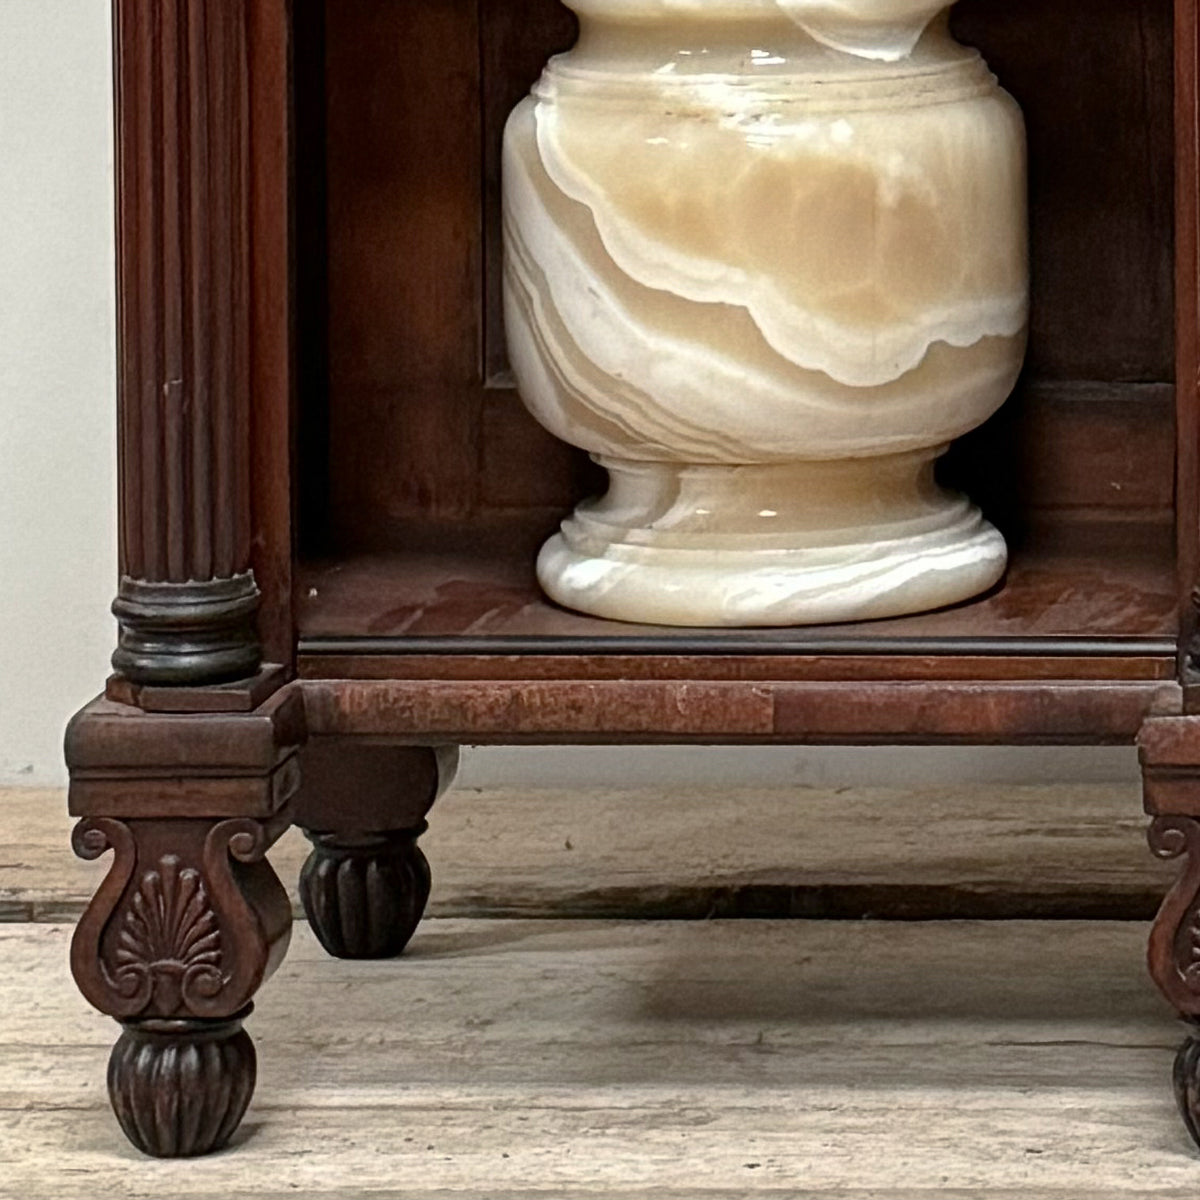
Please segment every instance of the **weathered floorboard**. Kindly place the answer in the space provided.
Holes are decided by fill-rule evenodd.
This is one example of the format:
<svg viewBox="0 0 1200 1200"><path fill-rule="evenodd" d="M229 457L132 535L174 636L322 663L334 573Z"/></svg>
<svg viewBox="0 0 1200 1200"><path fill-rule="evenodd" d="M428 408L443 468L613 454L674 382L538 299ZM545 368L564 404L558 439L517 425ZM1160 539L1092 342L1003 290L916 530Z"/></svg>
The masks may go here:
<svg viewBox="0 0 1200 1200"><path fill-rule="evenodd" d="M1200 1181L1200 1163L1173 1111L1167 1078L1178 1031L1141 970L1145 930L1139 923L1007 922L915 924L780 922L654 923L431 921L420 929L405 961L355 964L328 960L302 926L287 964L263 992L251 1024L261 1050L258 1098L232 1151L186 1165L140 1159L115 1130L102 1089L110 1026L87 1009L67 980L65 925L0 927L0 1001L9 1015L0 1034L0 1196L26 1198L294 1196L599 1200L837 1196L897 1200L934 1196L1035 1200L1193 1199Z"/></svg>
<svg viewBox="0 0 1200 1200"><path fill-rule="evenodd" d="M435 805L423 847L433 866L432 916L581 916L594 918L740 916L1064 917L1149 918L1173 876L1173 866L1156 861L1147 851L1137 783L923 789L846 788L640 789L453 790ZM68 920L77 916L96 886L106 864L83 864L69 855L69 821L59 792L0 791L9 839L0 856L0 920ZM294 830L271 853L279 874L293 890L309 844Z"/></svg>

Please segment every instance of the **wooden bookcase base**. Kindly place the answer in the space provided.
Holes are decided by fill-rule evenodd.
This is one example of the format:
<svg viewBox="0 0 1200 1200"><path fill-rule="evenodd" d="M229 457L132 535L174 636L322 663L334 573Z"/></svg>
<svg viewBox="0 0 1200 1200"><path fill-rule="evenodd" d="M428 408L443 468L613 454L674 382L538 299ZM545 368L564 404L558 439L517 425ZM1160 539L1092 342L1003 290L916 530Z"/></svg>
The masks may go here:
<svg viewBox="0 0 1200 1200"><path fill-rule="evenodd" d="M457 740L519 742L730 741L731 712L755 713L736 740L751 743L839 740L838 685L765 682L560 684L493 680L445 684L441 699L429 682L306 680L285 683L252 713L223 712L224 693L213 689L214 712L157 713L100 698L74 720L68 740L76 851L91 859L112 851L112 868L75 932L71 966L86 998L125 1026L110 1063L109 1090L119 1123L134 1145L150 1155L170 1157L208 1153L226 1143L240 1120L254 1088L254 1048L242 1027L252 996L283 958L291 919L285 895L264 855L291 823L303 826L315 847L302 875L302 895L313 927L329 953L345 958L383 958L400 954L421 918L431 881L417 843L427 812L454 777ZM1099 741L1098 706L1123 718L1110 723L1110 741L1130 741L1139 731L1153 851L1184 862L1179 882L1164 903L1151 936L1150 969L1166 996L1189 1021L1200 1019L1200 718L1182 716L1182 691L1170 683L969 684L878 684L873 695L854 685L859 730L876 723L880 741L929 740L939 727L945 741ZM1200 1125L1200 1045L1193 1031L1179 1053L1174 1079L1184 1118L1194 1136ZM981 715L991 713L990 737L980 739ZM936 720L929 709L940 692L945 694ZM792 714L793 725L780 725L776 710Z"/></svg>

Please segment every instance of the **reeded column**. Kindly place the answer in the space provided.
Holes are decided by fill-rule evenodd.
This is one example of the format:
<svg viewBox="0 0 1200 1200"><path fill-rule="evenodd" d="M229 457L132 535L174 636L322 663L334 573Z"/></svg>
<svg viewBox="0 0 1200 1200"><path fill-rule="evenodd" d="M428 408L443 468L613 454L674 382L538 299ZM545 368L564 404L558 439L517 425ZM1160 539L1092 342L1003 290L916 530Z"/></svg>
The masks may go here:
<svg viewBox="0 0 1200 1200"><path fill-rule="evenodd" d="M137 683L200 685L252 675L261 659L255 627L258 593L251 568L250 432L250 111L247 68L248 0L114 0L118 173L120 521L121 585L114 609L121 629L113 666Z"/></svg>

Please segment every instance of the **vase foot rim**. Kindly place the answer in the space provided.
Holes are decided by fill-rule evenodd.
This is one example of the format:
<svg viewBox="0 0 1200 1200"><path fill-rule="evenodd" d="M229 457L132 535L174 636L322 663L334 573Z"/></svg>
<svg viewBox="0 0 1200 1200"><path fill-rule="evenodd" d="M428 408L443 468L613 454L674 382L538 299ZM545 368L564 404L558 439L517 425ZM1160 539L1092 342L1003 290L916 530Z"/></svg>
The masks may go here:
<svg viewBox="0 0 1200 1200"><path fill-rule="evenodd" d="M827 534L811 541L801 533L793 546L756 546L751 538L738 548L722 545L706 547L700 534L687 546L656 546L643 530L640 541L599 543L594 536L575 537L571 520L544 546L538 560L538 580L550 598L565 607L607 619L638 623L696 627L780 627L898 617L945 607L979 596L1001 580L1007 565L1007 549L1002 535L975 509L950 496L945 523L914 534L889 537L886 525L862 537L831 544Z"/></svg>

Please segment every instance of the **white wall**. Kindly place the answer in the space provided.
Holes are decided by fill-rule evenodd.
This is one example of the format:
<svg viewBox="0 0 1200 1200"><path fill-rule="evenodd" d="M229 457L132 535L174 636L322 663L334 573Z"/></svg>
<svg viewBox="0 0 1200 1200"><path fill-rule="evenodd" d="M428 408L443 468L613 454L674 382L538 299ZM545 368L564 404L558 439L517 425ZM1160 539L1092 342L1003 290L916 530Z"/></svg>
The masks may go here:
<svg viewBox="0 0 1200 1200"><path fill-rule="evenodd" d="M107 609L115 588L115 396L110 41L107 0L0 0L0 784L62 782L61 730L69 715L103 685L115 633ZM1132 750L804 750L791 748L696 750L670 747L643 749L486 750L467 754L460 780L464 786L692 783L733 784L897 784L1135 778Z"/></svg>
<svg viewBox="0 0 1200 1200"><path fill-rule="evenodd" d="M61 730L72 711L102 688L114 637L108 612L115 580L113 231L109 5L103 0L0 0L0 782L53 782L61 779Z"/></svg>

